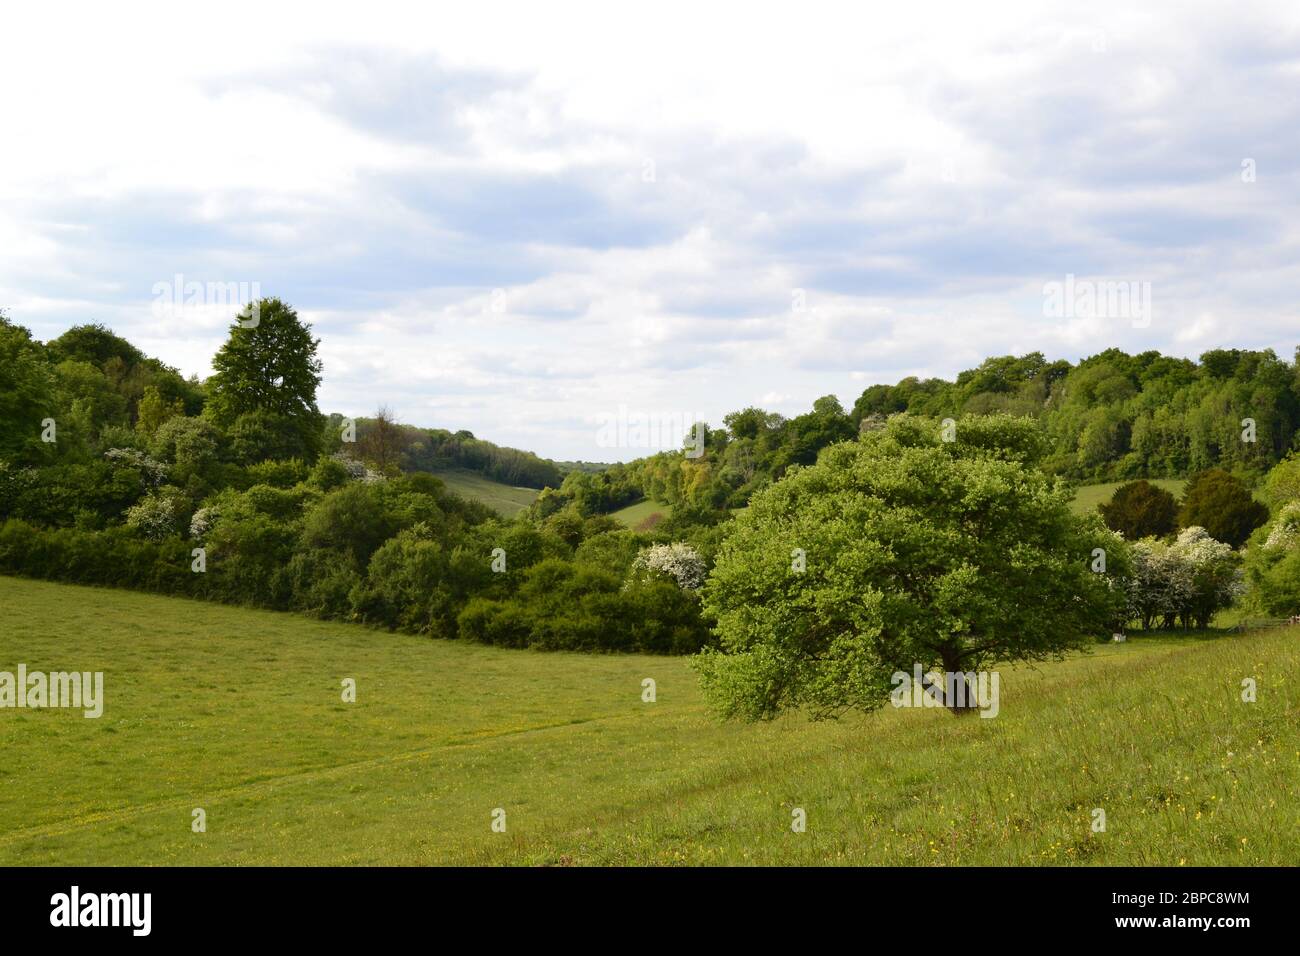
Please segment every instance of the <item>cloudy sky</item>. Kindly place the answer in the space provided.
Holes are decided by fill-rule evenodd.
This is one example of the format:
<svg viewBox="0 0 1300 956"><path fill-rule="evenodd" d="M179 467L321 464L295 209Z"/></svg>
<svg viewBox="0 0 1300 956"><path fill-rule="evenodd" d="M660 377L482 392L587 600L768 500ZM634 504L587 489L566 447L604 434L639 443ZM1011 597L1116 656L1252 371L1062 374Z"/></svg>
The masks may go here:
<svg viewBox="0 0 1300 956"><path fill-rule="evenodd" d="M7 10L0 38L0 308L45 340L75 323L101 322L186 373L206 374L233 311L216 291L197 305L167 305L175 282L224 283L288 300L321 336L323 410L362 415L385 403L409 424L458 428L555 458L630 459L647 449L604 447L610 419L640 415L711 420L751 403L795 415L829 392L849 406L866 385L911 374L950 376L990 355L1036 350L1073 360L1111 346L1194 356L1212 346L1272 347L1288 358L1300 340L1300 5L811 4L459 4L422 12L372 1L336 7L222 3L204 15L161 6L29 4ZM1124 281L1149 292L1150 310L1049 309L1045 288Z"/></svg>

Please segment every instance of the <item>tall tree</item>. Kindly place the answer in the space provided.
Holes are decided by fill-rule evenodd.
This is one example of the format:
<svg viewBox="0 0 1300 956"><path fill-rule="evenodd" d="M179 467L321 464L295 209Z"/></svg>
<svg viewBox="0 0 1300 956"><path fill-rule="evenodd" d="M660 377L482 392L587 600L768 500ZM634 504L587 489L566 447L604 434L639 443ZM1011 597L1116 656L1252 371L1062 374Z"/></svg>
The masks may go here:
<svg viewBox="0 0 1300 956"><path fill-rule="evenodd" d="M320 449L323 422L316 396L323 366L317 356L319 340L312 337L310 326L302 322L294 310L277 298L266 298L245 308L231 328L229 336L213 360L214 373L207 383L211 391L207 410L216 423L234 433L241 457L300 455L311 457Z"/></svg>
<svg viewBox="0 0 1300 956"><path fill-rule="evenodd" d="M371 420L362 422L358 439L358 449L362 458L374 466L380 473L389 474L396 472L409 439L390 408L382 405Z"/></svg>

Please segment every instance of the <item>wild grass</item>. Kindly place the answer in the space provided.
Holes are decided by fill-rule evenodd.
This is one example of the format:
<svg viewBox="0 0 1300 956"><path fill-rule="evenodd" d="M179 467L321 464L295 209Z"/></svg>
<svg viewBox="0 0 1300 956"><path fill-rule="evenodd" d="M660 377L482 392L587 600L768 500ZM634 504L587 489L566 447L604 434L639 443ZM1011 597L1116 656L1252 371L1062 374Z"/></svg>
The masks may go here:
<svg viewBox="0 0 1300 956"><path fill-rule="evenodd" d="M105 715L93 721L74 710L0 710L0 864L1006 864L1281 865L1300 860L1300 628L1193 636L1137 635L1061 662L1002 668L999 717L954 717L942 710L894 708L819 724L795 715L762 725L721 724L707 714L686 659L539 653L444 642L273 613L119 591L1 578L0 670L103 670ZM341 680L356 680L357 702L341 701ZM207 833L191 832L193 808L207 813ZM791 832L793 809L807 812L807 831ZM657 681L657 701L642 702L644 678ZM1245 678L1256 681L1257 702L1241 700ZM506 833L490 829L496 808L506 812ZM1095 809L1106 811L1106 831L1092 831Z"/></svg>

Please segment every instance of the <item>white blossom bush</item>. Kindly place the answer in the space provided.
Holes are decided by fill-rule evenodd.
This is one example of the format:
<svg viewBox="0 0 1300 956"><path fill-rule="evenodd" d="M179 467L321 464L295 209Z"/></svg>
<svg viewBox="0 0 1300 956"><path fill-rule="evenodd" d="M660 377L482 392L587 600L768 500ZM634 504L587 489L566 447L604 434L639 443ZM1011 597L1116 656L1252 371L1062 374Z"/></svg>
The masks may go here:
<svg viewBox="0 0 1300 956"><path fill-rule="evenodd" d="M1179 613L1185 625L1191 624L1204 629L1217 611L1230 605L1245 592L1244 575L1240 565L1240 558L1230 545L1213 539L1204 528L1195 526L1184 529L1170 550L1181 566L1177 572L1180 576L1186 576L1189 593Z"/></svg>
<svg viewBox="0 0 1300 956"><path fill-rule="evenodd" d="M167 466L137 449L131 448L112 448L104 453L104 457L112 464L116 466L125 466L137 468L145 478L146 482L156 488L163 482L167 474Z"/></svg>
<svg viewBox="0 0 1300 956"><path fill-rule="evenodd" d="M1284 505L1275 519L1263 546L1265 550L1282 551L1291 551L1300 540L1300 499Z"/></svg>
<svg viewBox="0 0 1300 956"><path fill-rule="evenodd" d="M196 540L202 541L215 523L219 516L219 511L214 505L198 509L192 516L189 531L190 537Z"/></svg>
<svg viewBox="0 0 1300 956"><path fill-rule="evenodd" d="M1176 579L1176 560L1170 556L1168 546L1157 540L1149 538L1134 542L1131 549L1132 565L1130 574L1126 581L1129 617L1139 621L1144 629L1150 629L1160 622L1172 622L1176 617L1180 601L1178 594L1180 582Z"/></svg>
<svg viewBox="0 0 1300 956"><path fill-rule="evenodd" d="M177 520L177 503L173 498L165 494L151 493L126 511L126 524L143 536L153 540L160 540L175 532Z"/></svg>
<svg viewBox="0 0 1300 956"><path fill-rule="evenodd" d="M1181 621L1183 626L1207 627L1214 614L1237 600L1246 591L1239 557L1228 544L1215 540L1202 527L1191 527L1184 530L1173 544L1168 545L1153 539L1144 539L1132 545L1132 568L1126 583L1129 615L1148 629L1158 625L1171 628Z"/></svg>
<svg viewBox="0 0 1300 956"><path fill-rule="evenodd" d="M370 468L362 462L352 458L341 452L336 452L331 457L346 468L349 476L353 480L358 480L364 483L373 483L385 480L385 475Z"/></svg>
<svg viewBox="0 0 1300 956"><path fill-rule="evenodd" d="M633 575L655 572L665 574L673 578L681 589L693 591L701 587L705 578L706 570L704 561L691 546L683 542L656 545L640 550L632 566Z"/></svg>

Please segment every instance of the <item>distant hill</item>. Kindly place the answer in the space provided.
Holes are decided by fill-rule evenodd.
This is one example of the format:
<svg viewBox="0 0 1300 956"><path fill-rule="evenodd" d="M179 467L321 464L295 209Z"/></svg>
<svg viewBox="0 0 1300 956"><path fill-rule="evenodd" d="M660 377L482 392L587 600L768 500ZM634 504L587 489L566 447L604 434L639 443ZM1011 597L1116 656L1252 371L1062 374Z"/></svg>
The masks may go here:
<svg viewBox="0 0 1300 956"><path fill-rule="evenodd" d="M452 431L440 428L424 428L397 422L385 408L377 416L356 419L356 449L360 458L386 466L396 465L404 472L423 471L437 474L460 471L477 474L489 481L517 488L559 487L563 480L563 474L556 464L531 452L503 446L478 438L468 430Z"/></svg>

